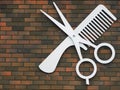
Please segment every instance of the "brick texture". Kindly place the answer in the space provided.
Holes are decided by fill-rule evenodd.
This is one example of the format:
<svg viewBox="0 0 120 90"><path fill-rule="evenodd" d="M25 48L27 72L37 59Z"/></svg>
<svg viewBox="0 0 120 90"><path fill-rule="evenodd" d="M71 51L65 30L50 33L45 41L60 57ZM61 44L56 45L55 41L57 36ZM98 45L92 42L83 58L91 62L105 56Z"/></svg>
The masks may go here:
<svg viewBox="0 0 120 90"><path fill-rule="evenodd" d="M90 86L85 85L85 80L78 77L75 71L76 64L78 61L78 56L76 52L74 46L66 50L61 59L55 72L51 74L46 74L39 70L38 66L57 46L66 36L62 31L58 28L48 19L39 11L42 9L58 20L60 20L59 16L58 16L52 3L53 0L0 0L0 90L29 90L52 89L68 89L91 90L120 90L120 57L119 53L120 49L120 41L119 43L120 37L120 19L120 0L54 0L58 5L61 10L69 21L73 28L77 27L78 24L84 20L89 13L99 4L104 4L118 19L109 29L109 30L104 33L95 43L96 44L103 42L107 42L112 44L115 48L116 52L116 56L113 62L109 64L105 65L100 64L96 61L97 66L98 70L96 76L90 80ZM86 64L81 65L81 69L80 69L83 74L87 75L94 69L91 65L86 63ZM90 47L87 51L82 51L83 56L89 58L94 59L93 52L93 48ZM104 57L108 57L110 53L108 50L101 49L100 53Z"/></svg>

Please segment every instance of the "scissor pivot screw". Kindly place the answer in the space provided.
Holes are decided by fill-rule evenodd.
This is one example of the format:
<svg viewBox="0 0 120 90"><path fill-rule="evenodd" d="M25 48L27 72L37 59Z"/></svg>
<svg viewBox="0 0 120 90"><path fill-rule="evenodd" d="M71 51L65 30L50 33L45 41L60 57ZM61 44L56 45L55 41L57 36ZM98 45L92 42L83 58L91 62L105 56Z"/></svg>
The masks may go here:
<svg viewBox="0 0 120 90"><path fill-rule="evenodd" d="M75 37L75 35L72 36Z"/></svg>

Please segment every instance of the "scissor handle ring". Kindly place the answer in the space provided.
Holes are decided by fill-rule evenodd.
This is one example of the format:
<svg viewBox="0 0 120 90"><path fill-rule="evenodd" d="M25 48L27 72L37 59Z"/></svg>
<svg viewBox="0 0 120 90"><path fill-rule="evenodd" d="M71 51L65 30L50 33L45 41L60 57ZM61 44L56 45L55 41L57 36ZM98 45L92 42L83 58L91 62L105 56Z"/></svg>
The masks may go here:
<svg viewBox="0 0 120 90"><path fill-rule="evenodd" d="M78 76L86 80L86 84L89 85L89 79L95 76L95 75L97 71L97 67L94 61L88 58L85 58L79 61L78 62L76 66L76 72ZM93 74L91 74L87 76L82 75L79 70L80 65L84 62L88 62L92 64L94 69L92 73Z"/></svg>
<svg viewBox="0 0 120 90"><path fill-rule="evenodd" d="M99 44L95 49L94 54L96 60L100 63L105 64L109 63L114 59L115 55L115 50L111 44L107 43L103 43ZM110 58L106 60L103 60L98 57L98 50L102 47L106 47L110 48L112 54Z"/></svg>

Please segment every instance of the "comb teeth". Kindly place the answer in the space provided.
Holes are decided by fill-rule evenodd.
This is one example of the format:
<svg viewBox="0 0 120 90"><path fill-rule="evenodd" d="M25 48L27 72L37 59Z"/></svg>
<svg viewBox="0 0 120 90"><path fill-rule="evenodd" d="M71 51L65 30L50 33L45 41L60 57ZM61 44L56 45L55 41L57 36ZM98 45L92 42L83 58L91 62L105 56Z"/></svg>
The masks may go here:
<svg viewBox="0 0 120 90"><path fill-rule="evenodd" d="M90 41L91 42L95 42L97 39L98 38L109 28L116 19L114 16L108 14L111 14L110 12L108 13L107 9L106 12L102 9L101 10L98 14L97 13L94 17L94 19L93 17L89 23L88 22L86 26L84 26L84 27L79 33L80 36L86 40Z"/></svg>

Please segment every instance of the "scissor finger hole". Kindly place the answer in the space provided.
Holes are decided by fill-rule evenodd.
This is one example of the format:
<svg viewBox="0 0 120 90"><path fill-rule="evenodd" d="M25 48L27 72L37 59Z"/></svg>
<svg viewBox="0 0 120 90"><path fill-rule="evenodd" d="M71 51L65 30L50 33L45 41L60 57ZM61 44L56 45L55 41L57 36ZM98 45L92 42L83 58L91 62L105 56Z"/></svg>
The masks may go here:
<svg viewBox="0 0 120 90"><path fill-rule="evenodd" d="M111 44L107 43L102 43L98 45L95 49L94 53L96 60L100 63L105 64L109 63L114 59L115 55L115 50ZM104 47L104 51L103 49ZM101 49L102 49L102 50L101 51ZM107 50L106 51L106 49L107 49ZM104 54L104 55L103 56L103 54ZM106 58L108 59L105 59Z"/></svg>
<svg viewBox="0 0 120 90"><path fill-rule="evenodd" d="M76 72L78 76L86 80L86 84L89 84L89 79L95 76L95 75L97 71L97 67L94 61L90 59L86 58L81 60L77 63L76 68ZM93 72L89 75L85 76L87 75L82 75L84 74L80 72L80 68L79 70L81 64L86 62L89 63L93 65Z"/></svg>
<svg viewBox="0 0 120 90"><path fill-rule="evenodd" d="M88 62L83 62L79 67L79 72L84 76L88 76L93 72L93 68L94 69L92 64Z"/></svg>
<svg viewBox="0 0 120 90"><path fill-rule="evenodd" d="M99 48L97 53L99 58L102 60L106 60L110 58L112 54L110 48L109 48L105 46L103 47L101 47Z"/></svg>

